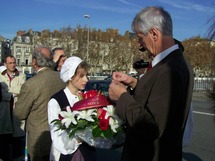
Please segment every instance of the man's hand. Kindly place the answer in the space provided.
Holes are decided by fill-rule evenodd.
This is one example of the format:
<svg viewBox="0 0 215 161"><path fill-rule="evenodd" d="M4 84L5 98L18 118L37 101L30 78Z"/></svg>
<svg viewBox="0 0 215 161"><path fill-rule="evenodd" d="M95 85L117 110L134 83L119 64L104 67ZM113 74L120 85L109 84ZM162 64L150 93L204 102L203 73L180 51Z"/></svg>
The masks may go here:
<svg viewBox="0 0 215 161"><path fill-rule="evenodd" d="M127 92L126 86L121 83L114 80L113 79L109 87L109 91L107 92L109 92L109 96L112 100L117 101L121 95L122 93Z"/></svg>
<svg viewBox="0 0 215 161"><path fill-rule="evenodd" d="M137 79L124 73L120 72L114 72L112 76L112 78L114 81L119 82L126 86L130 86L131 88L135 88L135 87L137 83Z"/></svg>

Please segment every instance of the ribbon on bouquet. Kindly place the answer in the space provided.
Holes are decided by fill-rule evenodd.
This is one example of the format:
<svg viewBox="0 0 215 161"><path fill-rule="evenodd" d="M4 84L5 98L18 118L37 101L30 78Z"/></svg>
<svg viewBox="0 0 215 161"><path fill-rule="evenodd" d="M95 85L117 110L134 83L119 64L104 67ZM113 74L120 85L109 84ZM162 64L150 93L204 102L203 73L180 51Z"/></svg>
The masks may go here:
<svg viewBox="0 0 215 161"><path fill-rule="evenodd" d="M81 100L77 102L73 105L72 110L84 110L92 108L96 108L103 107L109 105L110 105L110 103L107 98L106 96L102 95L98 95L85 99Z"/></svg>

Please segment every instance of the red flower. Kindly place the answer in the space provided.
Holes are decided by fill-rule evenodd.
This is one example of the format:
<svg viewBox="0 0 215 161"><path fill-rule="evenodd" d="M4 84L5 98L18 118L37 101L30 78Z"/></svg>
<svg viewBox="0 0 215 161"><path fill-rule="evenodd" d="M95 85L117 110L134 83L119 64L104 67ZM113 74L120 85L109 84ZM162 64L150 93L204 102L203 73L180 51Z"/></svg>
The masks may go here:
<svg viewBox="0 0 215 161"><path fill-rule="evenodd" d="M99 108L98 111L97 115L98 113L99 123L99 128L100 126L101 130L105 130L104 131L108 129L109 123L109 121L110 117L106 118L105 117L107 111L102 108Z"/></svg>
<svg viewBox="0 0 215 161"><path fill-rule="evenodd" d="M93 97L99 94L100 93L96 90L91 90L84 92L82 95L83 99L87 99L88 98Z"/></svg>
<svg viewBox="0 0 215 161"><path fill-rule="evenodd" d="M63 120L65 118L63 117L59 114L58 116L59 120Z"/></svg>

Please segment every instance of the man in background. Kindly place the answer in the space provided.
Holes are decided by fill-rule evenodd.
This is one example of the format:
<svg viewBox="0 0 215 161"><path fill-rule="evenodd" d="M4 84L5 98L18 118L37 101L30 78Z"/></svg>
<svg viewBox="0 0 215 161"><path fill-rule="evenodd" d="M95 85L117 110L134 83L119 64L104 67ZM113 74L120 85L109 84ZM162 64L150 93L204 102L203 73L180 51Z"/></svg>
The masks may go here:
<svg viewBox="0 0 215 161"><path fill-rule="evenodd" d="M60 47L57 47L52 50L53 56L53 62L55 63L54 66L54 70L56 71L60 71L63 64L67 58L67 56L65 54L64 49Z"/></svg>
<svg viewBox="0 0 215 161"><path fill-rule="evenodd" d="M2 115L7 121L12 121L12 127L10 127L10 129L12 128L13 130L11 141L11 143L12 159L17 159L23 157L24 157L25 141L25 131L24 127L26 122L18 120L13 114L13 110L15 107L15 103L17 100L17 95L19 94L21 86L25 82L26 78L24 74L20 73L16 67L16 60L14 56L10 55L9 55L5 57L4 61L4 65L5 69L3 68L1 73L0 74L0 83L1 81L4 87L3 98L4 103L1 104L2 108L9 108L4 110L4 116ZM7 119L6 118L6 116L11 117ZM9 112L11 114L5 114ZM5 129L6 131L9 129Z"/></svg>
<svg viewBox="0 0 215 161"><path fill-rule="evenodd" d="M51 139L48 124L48 119L47 108L48 102L53 94L65 87L65 85L60 78L59 72L53 71L52 66L53 66L52 55L51 50L47 47L43 46L39 46L33 51L32 58L32 66L36 74L35 76L28 80L24 83L18 96L18 100L16 103L16 107L14 111L16 116L21 120L26 120L27 144L28 150L30 157L30 161L49 161L49 156L51 144Z"/></svg>

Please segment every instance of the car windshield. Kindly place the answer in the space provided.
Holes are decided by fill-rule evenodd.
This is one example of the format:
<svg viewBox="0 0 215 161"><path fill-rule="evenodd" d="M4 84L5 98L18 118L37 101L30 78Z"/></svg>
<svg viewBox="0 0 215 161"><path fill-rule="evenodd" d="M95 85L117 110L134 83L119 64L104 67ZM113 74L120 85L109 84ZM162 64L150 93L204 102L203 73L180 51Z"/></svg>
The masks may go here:
<svg viewBox="0 0 215 161"><path fill-rule="evenodd" d="M111 82L112 81L106 80L89 80L87 83L84 91L92 90L96 90L101 91L104 95L108 96L108 92L109 86Z"/></svg>

